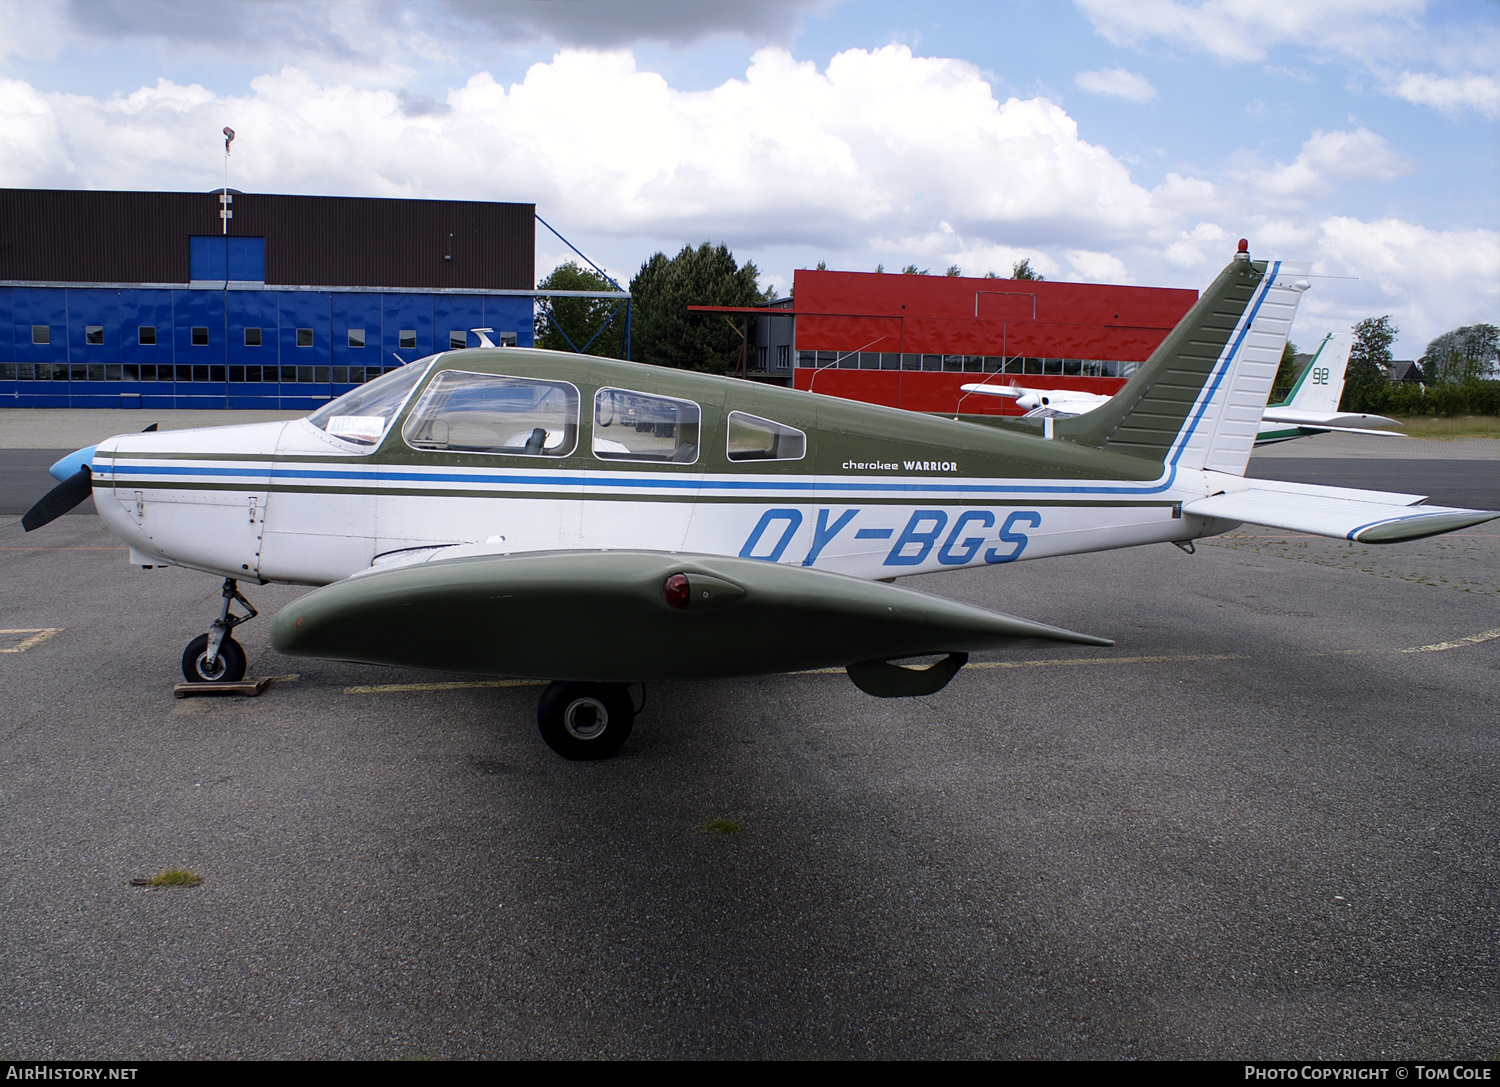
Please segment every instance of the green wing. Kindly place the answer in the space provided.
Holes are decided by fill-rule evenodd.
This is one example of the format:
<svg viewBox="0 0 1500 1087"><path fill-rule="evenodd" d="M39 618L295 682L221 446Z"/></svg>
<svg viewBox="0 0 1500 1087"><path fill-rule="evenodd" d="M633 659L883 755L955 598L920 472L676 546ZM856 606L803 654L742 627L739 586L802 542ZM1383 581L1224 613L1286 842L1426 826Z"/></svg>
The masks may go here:
<svg viewBox="0 0 1500 1087"><path fill-rule="evenodd" d="M736 558L633 551L571 551L452 558L371 571L313 591L282 610L272 625L272 644L287 654L512 677L595 682L636 682L719 678L842 666L938 653L960 654L1033 637L1098 646L1112 642L911 590L807 568ZM851 671L860 687L878 694L926 693L934 678L905 683L878 668ZM670 594L667 583L680 573L687 583Z"/></svg>

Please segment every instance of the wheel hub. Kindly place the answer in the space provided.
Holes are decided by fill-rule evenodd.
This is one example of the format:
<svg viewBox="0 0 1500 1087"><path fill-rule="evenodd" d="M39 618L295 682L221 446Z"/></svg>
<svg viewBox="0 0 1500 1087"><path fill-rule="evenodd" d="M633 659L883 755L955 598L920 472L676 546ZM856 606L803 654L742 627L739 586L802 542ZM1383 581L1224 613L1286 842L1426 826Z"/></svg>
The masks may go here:
<svg viewBox="0 0 1500 1087"><path fill-rule="evenodd" d="M603 703L593 697L582 697L570 703L564 714L564 725L568 733L578 740L587 741L595 739L604 732L608 724L609 714Z"/></svg>

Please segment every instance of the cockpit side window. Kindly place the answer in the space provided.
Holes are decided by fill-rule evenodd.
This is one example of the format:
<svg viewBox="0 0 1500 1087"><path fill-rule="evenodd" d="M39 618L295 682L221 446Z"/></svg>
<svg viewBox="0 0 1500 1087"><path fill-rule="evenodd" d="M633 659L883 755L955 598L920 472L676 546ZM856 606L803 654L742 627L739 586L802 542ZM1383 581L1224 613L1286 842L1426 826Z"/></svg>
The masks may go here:
<svg viewBox="0 0 1500 1087"><path fill-rule="evenodd" d="M729 413L726 451L729 461L782 460L800 460L806 455L806 434L800 430L771 420L741 412L734 411Z"/></svg>
<svg viewBox="0 0 1500 1087"><path fill-rule="evenodd" d="M378 445L413 390L430 368L434 356L404 365L337 398L307 417L308 421L331 436L371 449Z"/></svg>
<svg viewBox="0 0 1500 1087"><path fill-rule="evenodd" d="M401 435L412 448L420 450L564 458L576 450L581 397L576 387L566 382L449 370L438 373L409 415Z"/></svg>
<svg viewBox="0 0 1500 1087"><path fill-rule="evenodd" d="M695 402L616 388L601 388L595 396L592 448L596 457L611 460L682 463L695 463L698 458L700 434L700 407Z"/></svg>

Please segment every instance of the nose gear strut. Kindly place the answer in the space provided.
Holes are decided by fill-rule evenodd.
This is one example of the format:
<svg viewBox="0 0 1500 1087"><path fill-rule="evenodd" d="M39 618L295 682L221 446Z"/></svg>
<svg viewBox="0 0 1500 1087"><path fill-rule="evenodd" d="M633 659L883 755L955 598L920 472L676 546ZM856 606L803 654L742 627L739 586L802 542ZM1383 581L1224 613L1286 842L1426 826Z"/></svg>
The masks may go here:
<svg viewBox="0 0 1500 1087"><path fill-rule="evenodd" d="M221 590L222 603L219 618L213 622L209 632L193 639L185 648L182 660L183 675L189 683L238 682L246 672L246 657L244 649L229 635L233 628L257 616L258 612L238 589L236 579L226 577ZM231 611L231 603L237 600L249 613L239 616Z"/></svg>

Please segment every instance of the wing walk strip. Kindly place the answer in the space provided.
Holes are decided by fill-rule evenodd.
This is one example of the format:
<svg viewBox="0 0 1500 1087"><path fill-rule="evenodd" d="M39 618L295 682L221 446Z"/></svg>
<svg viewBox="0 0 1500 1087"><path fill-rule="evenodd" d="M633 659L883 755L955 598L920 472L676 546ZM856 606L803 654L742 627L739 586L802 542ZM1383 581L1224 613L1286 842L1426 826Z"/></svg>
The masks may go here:
<svg viewBox="0 0 1500 1087"><path fill-rule="evenodd" d="M987 661L968 664L965 669L1008 669L1110 664L1115 665L1243 660L1253 659L1251 653L1217 654L1156 655L1127 657L1100 657L1014 661ZM358 695L545 686L546 681L523 679L500 679L481 681L452 681L425 683L362 685L344 687L343 694ZM1359 649L1316 652L1312 656L1345 656L1396 653L1406 654L1445 651L1500 639L1500 628L1461 638L1415 647L1395 649ZM786 673L792 675L844 674L844 668L825 668Z"/></svg>

